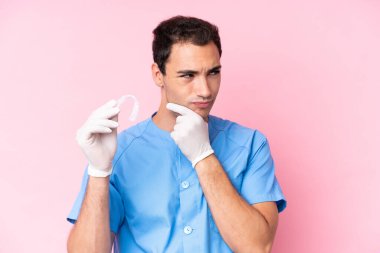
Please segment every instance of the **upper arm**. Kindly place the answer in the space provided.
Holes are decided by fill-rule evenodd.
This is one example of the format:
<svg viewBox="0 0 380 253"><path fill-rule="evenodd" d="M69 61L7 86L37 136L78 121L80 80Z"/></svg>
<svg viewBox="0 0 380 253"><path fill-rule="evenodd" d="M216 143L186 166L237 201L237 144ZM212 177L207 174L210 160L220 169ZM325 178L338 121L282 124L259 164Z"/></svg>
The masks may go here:
<svg viewBox="0 0 380 253"><path fill-rule="evenodd" d="M269 227L271 235L272 241L273 241L276 231L279 217L276 202L270 201L267 202L263 202L254 204L251 206L261 213L260 214L265 218L265 219Z"/></svg>
<svg viewBox="0 0 380 253"><path fill-rule="evenodd" d="M266 137L256 130L255 138L252 142L247 164L242 183L241 190L241 196L251 205L260 209L263 205L263 212L269 212L273 216L284 210L286 206L286 200L275 174L275 165L270 150L269 144ZM273 204L277 204L277 208L273 208ZM270 204L266 203L268 202L273 202Z"/></svg>

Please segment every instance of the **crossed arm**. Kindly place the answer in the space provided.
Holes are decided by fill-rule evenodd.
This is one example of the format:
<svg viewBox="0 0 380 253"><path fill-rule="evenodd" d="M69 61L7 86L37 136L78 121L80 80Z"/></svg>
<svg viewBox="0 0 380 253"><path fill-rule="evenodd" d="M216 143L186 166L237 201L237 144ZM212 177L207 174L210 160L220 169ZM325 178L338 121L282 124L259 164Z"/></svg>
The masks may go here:
<svg viewBox="0 0 380 253"><path fill-rule="evenodd" d="M224 240L234 252L253 253L266 253L270 252L274 239L278 221L278 211L275 202L265 202L251 206L243 199L239 195L231 183L214 153L210 143L209 135L208 124L199 114L184 106L171 103L167 103L166 108L178 114L171 136L184 154L192 163L198 175L199 181L217 226Z"/></svg>
<svg viewBox="0 0 380 253"><path fill-rule="evenodd" d="M196 164L195 169L208 204L216 224L224 240L234 252L241 253L267 253L271 251L272 246L274 239L278 222L278 211L275 202L266 202L250 205L240 196L231 183L228 177L224 171L216 156L212 154Z"/></svg>

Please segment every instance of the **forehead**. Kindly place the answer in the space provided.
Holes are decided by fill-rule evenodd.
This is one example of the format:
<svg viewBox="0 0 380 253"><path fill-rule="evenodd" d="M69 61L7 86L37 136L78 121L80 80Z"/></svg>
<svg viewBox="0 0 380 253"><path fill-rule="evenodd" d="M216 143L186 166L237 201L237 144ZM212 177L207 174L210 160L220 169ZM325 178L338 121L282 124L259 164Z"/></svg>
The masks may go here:
<svg viewBox="0 0 380 253"><path fill-rule="evenodd" d="M211 68L216 66L220 64L220 57L219 52L216 46L212 41L206 45L200 46L189 43L176 43L172 46L170 55L165 67L177 70L180 69L192 69L196 70L204 68Z"/></svg>

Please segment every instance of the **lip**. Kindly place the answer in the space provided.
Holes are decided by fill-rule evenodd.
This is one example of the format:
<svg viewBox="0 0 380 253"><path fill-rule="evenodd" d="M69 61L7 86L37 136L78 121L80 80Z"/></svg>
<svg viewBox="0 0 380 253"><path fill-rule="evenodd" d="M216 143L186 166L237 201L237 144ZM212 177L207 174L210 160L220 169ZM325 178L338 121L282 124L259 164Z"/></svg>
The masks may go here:
<svg viewBox="0 0 380 253"><path fill-rule="evenodd" d="M207 101L209 102L193 102L194 105L200 108L207 108L211 105L211 101Z"/></svg>

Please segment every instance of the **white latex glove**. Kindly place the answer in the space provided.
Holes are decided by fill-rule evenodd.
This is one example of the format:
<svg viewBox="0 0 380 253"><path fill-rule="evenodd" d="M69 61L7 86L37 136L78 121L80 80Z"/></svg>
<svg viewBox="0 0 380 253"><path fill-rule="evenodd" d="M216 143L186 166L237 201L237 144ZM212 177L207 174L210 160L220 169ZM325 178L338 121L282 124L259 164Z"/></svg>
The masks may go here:
<svg viewBox="0 0 380 253"><path fill-rule="evenodd" d="M202 117L190 109L186 107L176 104L172 103L168 103L166 107L167 109L182 115L176 117L176 123L174 129L171 133L171 136L176 143L179 147L184 155L190 160L194 168L197 163L213 153L215 152L210 145L208 127L208 123L204 121Z"/></svg>
<svg viewBox="0 0 380 253"><path fill-rule="evenodd" d="M106 177L112 173L112 161L116 151L117 145L117 139L118 115L120 111L118 101L112 100L100 107L93 112L85 123L77 132L76 138L78 143L89 162L88 171L89 175L97 177Z"/></svg>

